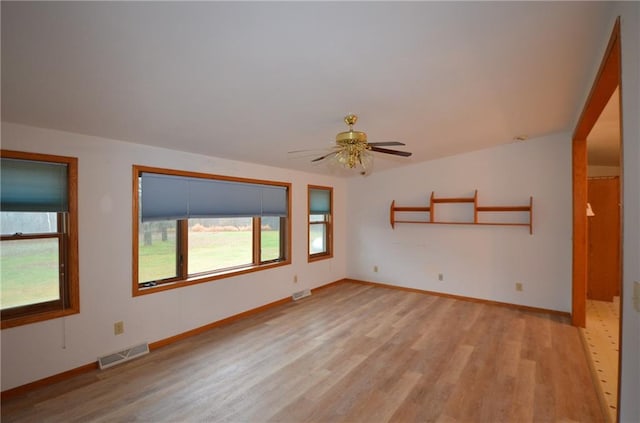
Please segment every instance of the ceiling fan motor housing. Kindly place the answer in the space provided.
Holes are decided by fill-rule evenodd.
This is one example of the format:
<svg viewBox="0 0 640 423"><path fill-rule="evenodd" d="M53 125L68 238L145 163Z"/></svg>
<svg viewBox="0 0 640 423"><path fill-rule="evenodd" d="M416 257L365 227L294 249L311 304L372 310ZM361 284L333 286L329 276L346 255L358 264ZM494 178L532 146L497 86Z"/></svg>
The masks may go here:
<svg viewBox="0 0 640 423"><path fill-rule="evenodd" d="M367 137L366 133L359 131L355 131L352 130L344 132L338 133L336 136L336 141L339 145L356 144L361 144L359 143L366 144L367 142Z"/></svg>

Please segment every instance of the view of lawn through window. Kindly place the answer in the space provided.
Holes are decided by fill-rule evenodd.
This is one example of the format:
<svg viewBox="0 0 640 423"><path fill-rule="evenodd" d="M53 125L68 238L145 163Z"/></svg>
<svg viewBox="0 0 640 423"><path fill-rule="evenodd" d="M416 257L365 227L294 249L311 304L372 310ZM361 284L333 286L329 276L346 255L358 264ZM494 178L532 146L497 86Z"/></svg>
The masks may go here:
<svg viewBox="0 0 640 423"><path fill-rule="evenodd" d="M244 273L264 270L290 263L289 218L290 184L286 183L211 175L134 165L134 191L138 194L133 203L134 220L133 279L134 296L169 289L221 279Z"/></svg>
<svg viewBox="0 0 640 423"><path fill-rule="evenodd" d="M141 231L139 235L139 282L143 282L153 281L175 277L178 275L177 263L178 254L177 251L177 221L159 221L155 222L146 222L140 225Z"/></svg>
<svg viewBox="0 0 640 423"><path fill-rule="evenodd" d="M77 216L77 158L8 150L2 149L0 153L0 307L3 329L79 313L78 241Z"/></svg>
<svg viewBox="0 0 640 423"><path fill-rule="evenodd" d="M189 219L188 249L189 253L188 275L251 264L253 256L252 218L235 218L231 219L209 218L207 219Z"/></svg>
<svg viewBox="0 0 640 423"><path fill-rule="evenodd" d="M4 240L0 249L0 259L1 301L3 310L20 306L60 299L59 278L59 240L56 235L57 227L57 214L42 212L1 212L0 217L0 230L3 235L24 234L47 234L51 237L10 240Z"/></svg>
<svg viewBox="0 0 640 423"><path fill-rule="evenodd" d="M188 219L188 274L192 275L243 266L251 265L253 261L253 235L252 218L222 218ZM139 236L139 283L177 277L177 221L143 222L140 226L142 230ZM280 217L263 217L262 221L261 234L261 257L263 262L281 258L280 245Z"/></svg>

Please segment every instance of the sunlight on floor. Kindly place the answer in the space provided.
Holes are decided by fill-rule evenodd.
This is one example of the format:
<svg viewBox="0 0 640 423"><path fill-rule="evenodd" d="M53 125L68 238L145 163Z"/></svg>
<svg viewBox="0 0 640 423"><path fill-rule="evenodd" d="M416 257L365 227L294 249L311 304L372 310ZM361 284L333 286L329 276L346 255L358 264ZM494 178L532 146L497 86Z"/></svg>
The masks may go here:
<svg viewBox="0 0 640 423"><path fill-rule="evenodd" d="M587 315L586 328L583 329L593 364L598 376L598 381L609 411L611 421L616 422L617 406L619 344L619 297L614 297L613 302L587 300Z"/></svg>

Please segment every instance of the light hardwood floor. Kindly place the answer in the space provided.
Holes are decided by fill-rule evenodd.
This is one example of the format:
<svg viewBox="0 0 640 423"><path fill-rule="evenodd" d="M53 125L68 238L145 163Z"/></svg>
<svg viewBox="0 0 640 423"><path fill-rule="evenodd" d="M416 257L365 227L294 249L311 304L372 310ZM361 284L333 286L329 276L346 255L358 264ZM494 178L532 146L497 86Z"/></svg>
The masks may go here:
<svg viewBox="0 0 640 423"><path fill-rule="evenodd" d="M340 422L430 421L439 422L549 422L556 421L601 422L603 418L577 330L562 317L360 284L344 283L320 290L311 297L270 310L157 350L146 356L107 370L88 373L2 403L2 421L99 422L137 421L206 422Z"/></svg>

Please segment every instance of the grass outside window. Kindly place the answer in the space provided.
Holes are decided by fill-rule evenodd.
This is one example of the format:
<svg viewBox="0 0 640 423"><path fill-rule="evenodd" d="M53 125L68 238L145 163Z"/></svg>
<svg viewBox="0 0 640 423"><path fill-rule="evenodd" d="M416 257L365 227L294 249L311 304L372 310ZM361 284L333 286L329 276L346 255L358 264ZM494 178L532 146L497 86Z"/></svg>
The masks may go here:
<svg viewBox="0 0 640 423"><path fill-rule="evenodd" d="M133 294L137 295L199 283L265 269L290 263L290 246L288 209L290 184L222 177L138 166L134 166L134 214L136 221L134 232L134 269ZM234 181L239 183L241 195L251 195L261 191L261 183L269 188L274 184L279 189L286 188L287 216L192 217L184 216L176 219L154 220L142 222L140 209L144 198L141 193L145 188L140 175L145 172L163 175L174 175L188 178L187 182L201 183L200 179L208 180L229 182L231 188L224 186L225 190L234 189ZM190 202L204 203L201 198L188 198ZM223 207L233 207L224 203Z"/></svg>
<svg viewBox="0 0 640 423"><path fill-rule="evenodd" d="M0 224L0 300L3 329L79 313L78 247L77 224L77 158L2 150L2 178Z"/></svg>

